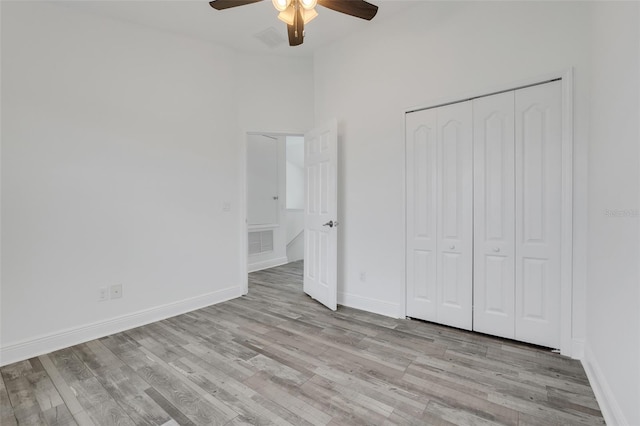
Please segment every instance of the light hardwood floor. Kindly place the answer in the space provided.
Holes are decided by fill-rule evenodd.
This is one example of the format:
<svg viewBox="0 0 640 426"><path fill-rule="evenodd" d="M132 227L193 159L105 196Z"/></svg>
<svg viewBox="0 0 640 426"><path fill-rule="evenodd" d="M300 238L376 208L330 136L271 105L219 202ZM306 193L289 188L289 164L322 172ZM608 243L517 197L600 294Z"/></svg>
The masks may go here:
<svg viewBox="0 0 640 426"><path fill-rule="evenodd" d="M332 313L303 294L301 286L301 262L250 274L250 291L248 296L0 368L0 424L101 425L395 425L582 425L605 424L580 363L536 347L411 320L396 320L344 307Z"/></svg>

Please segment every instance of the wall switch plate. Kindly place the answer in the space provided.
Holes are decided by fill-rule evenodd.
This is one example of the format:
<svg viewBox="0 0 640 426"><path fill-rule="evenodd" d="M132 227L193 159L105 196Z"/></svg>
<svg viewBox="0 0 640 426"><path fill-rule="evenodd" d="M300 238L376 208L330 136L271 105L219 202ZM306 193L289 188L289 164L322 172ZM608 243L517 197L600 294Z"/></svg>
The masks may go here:
<svg viewBox="0 0 640 426"><path fill-rule="evenodd" d="M99 290L98 301L105 301L109 299L109 291L107 287L100 287Z"/></svg>
<svg viewBox="0 0 640 426"><path fill-rule="evenodd" d="M122 285L120 284L116 285L112 285L110 288L110 298L113 299L121 298L122 296Z"/></svg>

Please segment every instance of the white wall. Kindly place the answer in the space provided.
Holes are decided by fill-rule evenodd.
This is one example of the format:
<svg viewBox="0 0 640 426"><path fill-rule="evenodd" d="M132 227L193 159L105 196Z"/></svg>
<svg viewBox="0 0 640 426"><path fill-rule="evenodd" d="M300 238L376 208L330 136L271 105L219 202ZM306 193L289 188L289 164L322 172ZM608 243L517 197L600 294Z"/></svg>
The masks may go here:
<svg viewBox="0 0 640 426"><path fill-rule="evenodd" d="M610 3L595 2L593 6L593 34L591 41L593 48L591 96L589 183L589 252L587 316L587 344L585 363L608 424L625 425L640 425L640 287L640 182L640 134L638 126L640 121L639 6L638 2Z"/></svg>
<svg viewBox="0 0 640 426"><path fill-rule="evenodd" d="M242 294L246 285L246 253L245 200L240 196L244 183L244 146L247 128L265 128L267 122L281 129L307 128L313 119L312 107L300 108L290 101L294 94L274 97L271 74L302 88L312 87L311 62L288 62L244 57L217 46L121 22L84 15L58 5L28 2L14 3L2 2L2 241L0 363L4 364ZM98 303L98 288L122 283L124 298Z"/></svg>
<svg viewBox="0 0 640 426"><path fill-rule="evenodd" d="M287 209L300 210L304 208L304 169L291 161L286 161L287 192Z"/></svg>
<svg viewBox="0 0 640 426"><path fill-rule="evenodd" d="M335 115L339 120L339 204L340 236L339 287L340 303L395 316L404 316L404 167L403 110L441 99L488 91L495 87L575 67L574 125L575 155L574 241L575 275L573 336L578 343L585 337L584 325L586 258L586 176L589 48L588 42L590 10L588 4L568 2L423 2L412 7L391 22L377 26L373 22L369 30L328 46L315 55L316 122L322 122Z"/></svg>
<svg viewBox="0 0 640 426"><path fill-rule="evenodd" d="M244 132L303 134L313 127L314 92L313 79L313 65L311 60L306 58L292 58L262 55L254 56L238 54L236 59L235 72L239 83L237 96L239 108L239 123Z"/></svg>
<svg viewBox="0 0 640 426"><path fill-rule="evenodd" d="M287 210L287 258L288 262L292 262L304 259L304 233L305 219L304 210Z"/></svg>
<svg viewBox="0 0 640 426"><path fill-rule="evenodd" d="M286 175L287 209L304 210L304 136L286 136Z"/></svg>
<svg viewBox="0 0 640 426"><path fill-rule="evenodd" d="M2 157L2 348L10 351L14 345L100 322L194 298L201 304L239 294L237 262L232 255L238 218L221 210L223 199L237 208L237 189L225 179L235 171L227 158L235 158L233 105L209 100L215 92L220 99L233 100L232 88L225 81L233 77L231 52L196 42L132 27L125 24L77 15L53 5L3 3ZM124 298L115 301L97 302L98 288L122 283ZM229 240L232 251L218 241ZM213 69L218 79L210 78Z"/></svg>

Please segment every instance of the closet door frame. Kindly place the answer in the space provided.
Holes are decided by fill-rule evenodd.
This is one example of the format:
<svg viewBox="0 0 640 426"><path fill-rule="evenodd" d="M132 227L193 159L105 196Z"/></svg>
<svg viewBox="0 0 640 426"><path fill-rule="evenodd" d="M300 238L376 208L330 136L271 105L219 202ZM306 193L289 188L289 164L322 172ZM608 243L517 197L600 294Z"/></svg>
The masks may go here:
<svg viewBox="0 0 640 426"><path fill-rule="evenodd" d="M561 245L560 274L561 278L560 325L561 341L560 354L576 358L582 356L582 351L578 344L574 345L572 336L573 316L572 308L573 282L573 163L574 159L573 150L573 67L566 69L517 81L510 82L467 93L462 93L436 99L404 110L402 118L404 124L406 114L425 109L438 107L535 85L541 84L554 80L561 80L562 112L562 166L561 203L562 207L561 216ZM403 202L405 265L407 264L406 240L407 220L407 182L406 178L407 166L404 163ZM405 293L400 311L402 316L406 316L407 310L407 271L405 267L404 271ZM403 141L406 141L406 135L403 125ZM404 152L406 160L406 145Z"/></svg>

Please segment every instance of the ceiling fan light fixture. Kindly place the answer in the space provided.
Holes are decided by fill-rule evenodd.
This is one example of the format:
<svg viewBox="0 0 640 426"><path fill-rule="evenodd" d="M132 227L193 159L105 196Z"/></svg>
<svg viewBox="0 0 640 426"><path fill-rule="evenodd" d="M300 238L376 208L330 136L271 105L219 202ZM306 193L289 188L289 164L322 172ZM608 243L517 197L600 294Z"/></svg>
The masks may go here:
<svg viewBox="0 0 640 426"><path fill-rule="evenodd" d="M279 12L278 18L287 24L287 33L290 46L297 46L303 43L305 25L314 19L319 15L314 8L319 2L322 6L331 10L366 20L371 20L377 13L378 7L364 0L272 0L273 5ZM216 10L222 10L262 2L262 0L210 0L209 5Z"/></svg>
<svg viewBox="0 0 640 426"><path fill-rule="evenodd" d="M312 10L316 7L317 3L317 0L299 0L300 3L304 10Z"/></svg>
<svg viewBox="0 0 640 426"><path fill-rule="evenodd" d="M303 10L303 20L305 25L318 16L318 14L315 9L311 9L309 10Z"/></svg>
<svg viewBox="0 0 640 426"><path fill-rule="evenodd" d="M295 8L292 4L291 6L284 11L279 14L278 17L281 21L285 22L288 25L294 25L295 13L296 13ZM302 20L305 25L317 17L318 13L313 9L309 10L301 9Z"/></svg>
<svg viewBox="0 0 640 426"><path fill-rule="evenodd" d="M291 6L290 7L283 11L279 13L278 18L279 19L284 22L288 25L293 25L294 21L295 13L295 7Z"/></svg>
<svg viewBox="0 0 640 426"><path fill-rule="evenodd" d="M274 6L278 11L282 12L288 9L291 4L292 0L272 0Z"/></svg>

